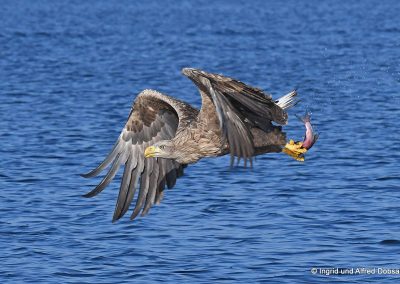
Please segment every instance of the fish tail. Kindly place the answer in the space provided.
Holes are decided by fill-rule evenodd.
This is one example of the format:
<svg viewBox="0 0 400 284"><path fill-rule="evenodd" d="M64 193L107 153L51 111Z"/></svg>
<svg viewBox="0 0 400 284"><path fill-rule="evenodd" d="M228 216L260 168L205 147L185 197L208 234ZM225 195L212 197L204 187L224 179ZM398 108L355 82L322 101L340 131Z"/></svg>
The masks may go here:
<svg viewBox="0 0 400 284"><path fill-rule="evenodd" d="M301 117L297 115L296 116L299 120L303 122L304 124L311 121L311 112L308 110L306 110L305 115L302 117Z"/></svg>

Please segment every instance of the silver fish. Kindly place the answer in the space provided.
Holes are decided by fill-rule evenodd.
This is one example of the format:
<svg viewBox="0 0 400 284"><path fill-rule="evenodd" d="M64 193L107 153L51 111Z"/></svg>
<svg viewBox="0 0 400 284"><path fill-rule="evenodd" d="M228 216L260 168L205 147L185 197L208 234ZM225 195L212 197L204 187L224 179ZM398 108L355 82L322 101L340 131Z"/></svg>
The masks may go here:
<svg viewBox="0 0 400 284"><path fill-rule="evenodd" d="M315 133L311 124L311 113L307 111L304 117L302 117L296 116L304 123L306 130L303 142L302 143L302 147L308 150L312 147L317 140L319 136L316 132Z"/></svg>

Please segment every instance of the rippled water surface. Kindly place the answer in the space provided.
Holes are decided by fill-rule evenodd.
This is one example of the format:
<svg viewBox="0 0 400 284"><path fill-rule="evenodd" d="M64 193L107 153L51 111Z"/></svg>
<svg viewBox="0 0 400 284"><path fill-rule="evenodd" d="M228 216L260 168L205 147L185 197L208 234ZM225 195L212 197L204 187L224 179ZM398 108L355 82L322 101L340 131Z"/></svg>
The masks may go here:
<svg viewBox="0 0 400 284"><path fill-rule="evenodd" d="M312 275L311 267L373 267L400 268L400 173L399 169L400 61L399 1L214 1L63 1L22 1L2 1L0 28L0 277L2 283L149 283L158 281L196 283L230 282L248 283L265 282L280 283L353 282L396 282L399 277L378 274L337 276ZM296 87L303 102L290 111L291 120L286 129L289 137L299 139L304 134L303 125L293 117L309 107L321 136L303 164L281 154L271 154L258 157L253 169L235 168L230 171L228 157L203 160L188 168L173 190L168 191L162 204L153 208L148 216L130 222L128 215L113 225L111 221L118 192L120 175L103 193L93 199L81 198L100 180L86 180L77 175L95 166L110 149L122 128L136 94L146 88L153 88L200 106L200 97L191 82L180 74L180 69L189 66L225 74L262 88L278 97Z"/></svg>

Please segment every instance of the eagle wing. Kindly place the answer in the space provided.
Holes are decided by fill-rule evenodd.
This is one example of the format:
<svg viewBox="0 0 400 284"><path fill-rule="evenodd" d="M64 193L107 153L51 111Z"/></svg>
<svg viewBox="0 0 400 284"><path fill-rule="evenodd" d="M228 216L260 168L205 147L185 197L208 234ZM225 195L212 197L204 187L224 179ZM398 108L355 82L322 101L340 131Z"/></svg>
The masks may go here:
<svg viewBox="0 0 400 284"><path fill-rule="evenodd" d="M253 139L251 129L255 127L267 132L272 128L272 122L282 125L287 123L288 116L285 110L278 105L277 102L272 99L271 95L265 93L259 89L245 84L237 80L217 74L208 73L197 69L189 68L183 68L182 73L191 79L199 89L202 96L206 96L210 97L215 107L223 137L227 142L229 146L231 157L231 164L233 164L235 156L239 158L244 158L246 165L246 160L249 159L251 164L255 152L253 143Z"/></svg>
<svg viewBox="0 0 400 284"><path fill-rule="evenodd" d="M125 165L113 219L113 222L122 217L128 210L139 183L139 190L131 218L133 220L142 210L142 216L146 215L153 204L161 201L165 186L171 188L176 184L176 179L182 176L184 166L173 160L160 158L150 159L145 159L144 152L146 148L161 140L168 140L173 138L179 127L184 127L187 122L187 113L198 112L189 105L175 99L152 90L145 90L138 95L133 106L127 121L119 137L110 153L97 168L82 176L88 178L96 176L111 164L110 169L100 183L91 191L83 197L93 197L99 193L113 180L121 165Z"/></svg>

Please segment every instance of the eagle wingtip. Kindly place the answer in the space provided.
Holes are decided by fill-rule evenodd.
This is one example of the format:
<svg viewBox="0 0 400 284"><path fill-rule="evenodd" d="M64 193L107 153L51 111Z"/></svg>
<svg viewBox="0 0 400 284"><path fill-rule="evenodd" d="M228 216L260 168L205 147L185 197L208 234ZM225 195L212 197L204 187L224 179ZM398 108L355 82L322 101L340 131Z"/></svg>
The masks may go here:
<svg viewBox="0 0 400 284"><path fill-rule="evenodd" d="M81 197L88 198L92 197L90 193L91 192L81 195Z"/></svg>
<svg viewBox="0 0 400 284"><path fill-rule="evenodd" d="M90 178L90 174L89 176L90 173L80 173L79 175L84 178Z"/></svg>

